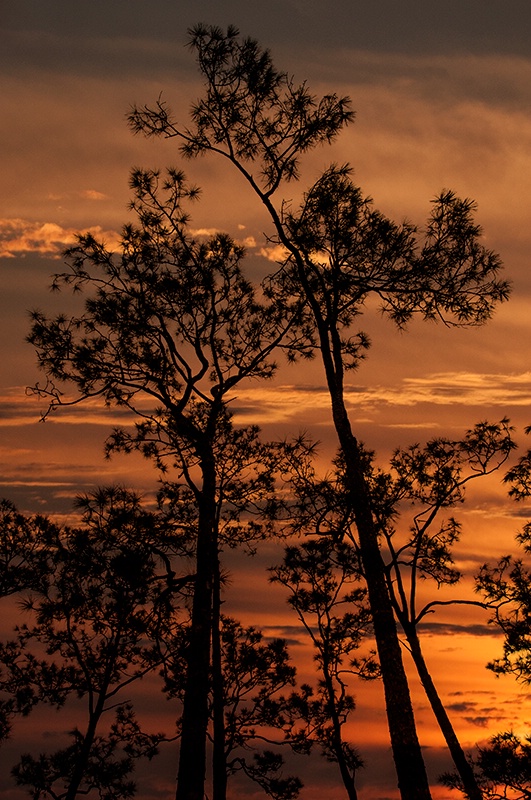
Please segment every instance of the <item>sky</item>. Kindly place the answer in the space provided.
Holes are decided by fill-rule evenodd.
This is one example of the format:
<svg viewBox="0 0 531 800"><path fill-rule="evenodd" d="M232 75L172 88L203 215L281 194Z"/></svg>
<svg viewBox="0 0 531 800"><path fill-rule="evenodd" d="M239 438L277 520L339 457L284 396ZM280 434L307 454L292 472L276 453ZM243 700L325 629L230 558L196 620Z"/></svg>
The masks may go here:
<svg viewBox="0 0 531 800"><path fill-rule="evenodd" d="M193 59L185 46L188 28L197 22L235 26L271 49L275 63L319 94L332 91L351 96L357 119L331 148L317 149L303 163L301 189L332 161L353 164L355 180L386 215L423 224L434 196L446 187L475 200L486 246L500 253L513 288L512 297L483 329L462 330L416 322L400 334L370 306L361 323L373 341L367 360L349 379L347 398L355 431L384 460L395 447L437 436L458 437L478 420L511 417L521 446L528 447L522 428L531 423L530 223L531 179L531 4L526 0L372 0L285 0L281 2L126 0L0 0L0 142L2 161L0 176L0 493L24 509L69 518L72 496L104 482L126 483L150 493L157 479L149 464L130 457L103 461L102 444L117 415L97 408L57 416L53 422L39 423L40 403L25 390L41 379L31 347L24 340L29 328L28 311L37 307L53 313L70 307L70 298L48 292L51 274L62 269L61 253L79 230L91 230L111 243L128 217L128 177L131 167L181 166L174 143L133 137L125 119L131 104L153 103L161 94L181 120L201 90ZM462 611L427 631L428 656L464 744L470 746L504 727L524 730L531 709L527 693L509 679L495 680L483 665L498 654L501 642L488 634L482 617ZM248 386L239 391L240 420L260 423L266 433L286 435L305 429L320 440L323 463L335 452L327 396L318 362L281 371L271 388ZM226 230L247 245L250 269L264 269L267 222L239 179L211 158L185 164L185 172L203 188L203 200L194 208L192 227ZM470 576L480 563L511 551L526 508L509 506L496 482L486 482L459 513L465 530L459 552L460 565ZM270 632L288 629L282 597L272 603L262 569L269 555L254 563L235 557L234 574L239 574L233 609ZM363 780L362 797L395 797L392 777L383 770L384 728L376 687L358 697L358 728L374 759ZM440 739L419 692L415 689L419 727L434 784L443 757ZM322 778L316 768L306 798L317 796ZM290 185L288 200L300 190ZM433 797L449 797L440 788Z"/></svg>

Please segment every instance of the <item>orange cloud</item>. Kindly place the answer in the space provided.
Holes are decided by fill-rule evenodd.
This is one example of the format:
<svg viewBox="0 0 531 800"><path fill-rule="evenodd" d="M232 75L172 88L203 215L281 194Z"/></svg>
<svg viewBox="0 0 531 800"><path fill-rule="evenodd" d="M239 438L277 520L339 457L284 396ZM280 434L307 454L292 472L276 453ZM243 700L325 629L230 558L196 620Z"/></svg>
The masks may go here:
<svg viewBox="0 0 531 800"><path fill-rule="evenodd" d="M111 230L105 231L99 226L94 226L80 231L74 228L64 228L53 222L38 222L17 218L12 219L0 219L0 258L12 258L30 253L36 253L54 258L59 258L65 248L75 243L78 233L90 233L99 239L103 239L110 249L116 248L120 240L119 233Z"/></svg>
<svg viewBox="0 0 531 800"><path fill-rule="evenodd" d="M105 194L96 190L88 189L80 192L80 196L86 199L98 201L99 200L103 200L108 198L108 195Z"/></svg>
<svg viewBox="0 0 531 800"><path fill-rule="evenodd" d="M200 236L211 237L216 235L219 231L217 228L214 227L210 228L200 228L191 230L192 235L196 236Z"/></svg>
<svg viewBox="0 0 531 800"><path fill-rule="evenodd" d="M459 372L455 373L437 373L418 378L405 378L403 387L397 390L406 403L430 402L439 405L459 404L466 405L478 405L529 406L531 402L531 372L516 374L480 374L469 372Z"/></svg>
<svg viewBox="0 0 531 800"><path fill-rule="evenodd" d="M516 374L478 374L470 372L437 373L418 378L404 378L401 384L389 386L345 386L345 400L352 409L372 412L385 407L411 407L426 403L441 406L477 406L528 407L531 403L531 372ZM326 387L293 385L284 385L273 387L239 389L237 402L243 407L239 414L250 414L261 423L291 420L313 411L322 411L328 423L329 396ZM389 427L426 428L425 422L407 420L402 424L393 424Z"/></svg>
<svg viewBox="0 0 531 800"><path fill-rule="evenodd" d="M239 242L244 247L249 249L253 249L257 247L257 245L256 240L254 236L248 236Z"/></svg>
<svg viewBox="0 0 531 800"><path fill-rule="evenodd" d="M278 263L278 262L282 262L287 258L288 254L288 250L284 246L280 245L273 246L265 246L260 249L260 255L266 258L267 260Z"/></svg>

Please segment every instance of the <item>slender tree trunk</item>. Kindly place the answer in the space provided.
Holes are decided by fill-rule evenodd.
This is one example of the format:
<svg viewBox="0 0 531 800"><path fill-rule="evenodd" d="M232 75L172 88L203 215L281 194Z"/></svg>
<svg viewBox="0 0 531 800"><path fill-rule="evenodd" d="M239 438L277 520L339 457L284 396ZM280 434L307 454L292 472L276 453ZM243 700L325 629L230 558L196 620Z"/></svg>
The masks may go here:
<svg viewBox="0 0 531 800"><path fill-rule="evenodd" d="M407 640L411 650L411 654L426 694L452 757L456 768L461 778L466 796L472 800L483 800L483 794L476 782L472 767L468 761L455 733L454 729L428 670L422 651L417 631L414 625L408 624L404 628Z"/></svg>
<svg viewBox="0 0 531 800"><path fill-rule="evenodd" d="M431 797L427 775L418 737L408 683L402 657L395 619L387 584L384 564L379 547L377 529L372 515L369 491L364 474L362 455L357 441L352 432L342 393L333 382L329 367L325 360L325 366L331 397L334 423L345 462L345 477L350 495L359 537L360 550L367 586L375 637L382 675L388 724L399 789L403 800L427 800Z"/></svg>
<svg viewBox="0 0 531 800"><path fill-rule="evenodd" d="M342 747L341 725L338 717L335 694L331 675L327 663L323 665L323 671L326 690L328 698L330 718L332 723L333 731L333 746L334 752L339 768L342 780L348 796L349 800L359 800L355 786L354 774L352 774L346 762Z"/></svg>
<svg viewBox="0 0 531 800"><path fill-rule="evenodd" d="M81 783L85 774L87 765L101 715L103 713L104 697L101 693L94 711L90 714L88 726L83 739L83 743L80 752L77 757L73 772L70 779L67 790L64 796L64 800L74 800L78 795Z"/></svg>
<svg viewBox="0 0 531 800"><path fill-rule="evenodd" d="M209 714L208 701L210 686L210 655L212 616L213 564L215 556L215 498L216 482L214 457L210 449L208 454L203 454L201 461L203 483L199 508L196 561L196 576L192 609L191 629L187 655L187 671L183 709L180 754L177 781L176 800L203 800L206 775L206 743Z"/></svg>
<svg viewBox="0 0 531 800"><path fill-rule="evenodd" d="M214 578L213 607L212 638L212 684L213 706L213 800L226 800L227 786L227 774L225 744L225 718L224 685L221 645L221 596L220 565L218 556L216 570Z"/></svg>

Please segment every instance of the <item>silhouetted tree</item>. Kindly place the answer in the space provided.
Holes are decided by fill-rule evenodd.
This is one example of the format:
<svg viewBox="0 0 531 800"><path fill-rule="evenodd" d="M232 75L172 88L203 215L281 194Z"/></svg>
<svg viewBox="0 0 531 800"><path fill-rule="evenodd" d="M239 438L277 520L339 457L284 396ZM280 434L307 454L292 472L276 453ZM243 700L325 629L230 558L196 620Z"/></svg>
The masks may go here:
<svg viewBox="0 0 531 800"><path fill-rule="evenodd" d="M46 558L41 558L40 545L42 540L53 525L46 517L39 515L32 515L28 516L20 513L10 501L3 499L0 503L0 598L25 590L39 586L43 574L47 568Z"/></svg>
<svg viewBox="0 0 531 800"><path fill-rule="evenodd" d="M243 773L262 787L267 795L278 800L290 800L297 797L302 784L300 780L293 776L283 777L281 770L284 762L280 753L260 747L261 742L274 744L279 740L272 738L279 725L268 717L263 711L279 692L295 682L295 669L290 662L286 642L280 638L265 642L262 633L253 627L244 627L236 620L223 616L221 631L221 651L223 674L223 694L225 741L224 761L227 776Z"/></svg>
<svg viewBox="0 0 531 800"><path fill-rule="evenodd" d="M517 541L523 549L523 557L512 554L501 557L495 565L483 564L476 578L476 589L492 612L491 622L502 630L504 638L502 655L487 665L496 675L512 675L526 686L531 682L531 572L528 557L531 552L531 523L527 522L517 536ZM531 740L529 736L519 737L512 731L504 731L490 738L486 745L477 747L477 755L473 761L473 766L485 797L494 800L504 800L509 797L515 800L524 800L531 797ZM505 481L509 486L509 494L517 501L527 500L531 494L531 451L527 451L506 474ZM445 785L464 791L461 775L446 773L440 778Z"/></svg>
<svg viewBox="0 0 531 800"><path fill-rule="evenodd" d="M457 584L461 576L454 564L452 550L460 535L460 524L448 513L464 500L467 485L472 481L493 473L502 467L515 447L507 419L498 423L479 423L458 441L440 438L430 441L423 447L417 444L393 454L390 471L375 467L373 454L365 452L365 469L370 488L375 517L382 537L382 547L393 605L423 685L469 797L480 799L481 793L432 678L422 652L419 623L439 606L463 603L485 607L484 603L468 600L430 601L418 608L418 586L428 578L434 580L437 586ZM320 603L324 614L334 607L334 573L341 562L339 543L350 540L352 551L350 580L362 579L358 539L348 492L345 487L343 458L337 459L335 471L321 479L315 474L309 446L306 459L300 459L288 475L291 491L296 499L292 506L290 529L294 534L318 533L322 538L305 545L318 558L303 559L300 548L289 548L286 552L293 569L282 567L283 582L294 593L291 601L300 615L312 603L316 612ZM321 630L318 615L312 630ZM300 596L298 591L304 579L307 583Z"/></svg>
<svg viewBox="0 0 531 800"><path fill-rule="evenodd" d="M135 170L131 179L137 224L126 225L116 254L87 234L65 254L71 270L55 277L55 288L66 286L86 294L84 310L79 316L49 318L35 311L29 341L34 345L48 382L35 390L50 402L48 411L98 397L107 405L128 409L138 420L134 429L117 429L108 441L108 450L138 450L164 469L173 468L172 480L185 482L194 506L195 568L191 626L187 650L187 687L184 699L178 788L179 798L202 800L205 780L213 594L218 565L218 531L220 500L217 463L222 447L219 441L231 425L226 405L231 392L244 379L271 377L276 368L270 354L282 345L291 357L306 346L298 333L289 334L299 310L259 302L241 270L242 248L222 234L203 240L194 239L187 226L188 218L184 205L196 197L199 190L187 184L182 173L170 169L162 179L157 172ZM65 395L65 387L75 390L73 396Z"/></svg>
<svg viewBox="0 0 531 800"><path fill-rule="evenodd" d="M531 523L526 522L516 538L523 551L523 556L507 555L499 559L496 565L483 564L476 579L477 590L492 612L491 622L501 629L504 637L502 655L487 665L497 676L512 675L527 687L531 681L531 571L529 560L531 549ZM519 800L531 798L531 740L529 736L519 737L511 730L494 735L486 745L477 748L478 754L474 762L485 796L494 800L510 797ZM509 486L509 494L517 501L527 500L531 494L531 451L527 451L506 474L505 479ZM462 789L458 776L447 774L441 777L446 785Z"/></svg>
<svg viewBox="0 0 531 800"><path fill-rule="evenodd" d="M510 731L492 736L486 745L477 748L478 753L472 764L475 772L477 781L486 800L529 800L531 796L531 736L521 738ZM441 776L441 782L448 787L465 792L459 776L455 774L447 773Z"/></svg>
<svg viewBox="0 0 531 800"><path fill-rule="evenodd" d="M422 650L419 625L426 616L440 606L460 603L458 599L446 601L432 600L419 607L418 590L420 582L430 577L438 586L456 584L462 576L453 561L452 547L460 539L461 525L448 512L464 501L466 488L470 482L499 470L515 448L507 418L498 423L479 423L466 433L462 440L434 439L422 447L416 445L404 450L397 450L391 459L391 472L375 471L371 479L371 492L374 499L375 516L388 550L387 565L390 595L397 618L403 630L421 682L458 771L467 796L475 800L481 800L482 794L431 675ZM411 509L412 519L407 538L403 531L407 507Z"/></svg>
<svg viewBox="0 0 531 800"><path fill-rule="evenodd" d="M136 783L130 778L137 760L142 757L152 758L157 752L157 743L163 736L142 733L130 704L116 707L114 720L107 735L94 735L87 755L87 738L77 728L70 732L72 744L51 754L41 753L37 759L26 753L12 771L17 784L28 787L34 797L62 800L96 793L100 800L116 800L133 797L136 792ZM82 763L83 770L82 778L76 791L74 780Z"/></svg>
<svg viewBox="0 0 531 800"><path fill-rule="evenodd" d="M371 654L363 658L355 656L363 640L370 632L370 612L366 604L366 592L362 579L357 548L328 536L286 548L283 563L272 569L272 580L280 583L290 591L288 602L296 612L314 647L319 679L316 691L306 684L300 692L292 694L283 712L272 703L271 718L278 718L283 721L287 738L296 748L307 747L317 743L327 760L337 763L349 800L356 800L355 775L363 763L355 747L344 739L343 728L355 706L354 699L348 690L348 679L354 674L366 678L376 677L380 672Z"/></svg>
<svg viewBox="0 0 531 800"><path fill-rule="evenodd" d="M4 499L0 501L0 599L20 592L41 586L49 569L47 559L41 548L41 542L48 534L53 525L47 518L39 515L27 516L19 512L12 502ZM10 736L11 728L11 719L18 714L28 714L36 701L34 695L25 691L0 698L0 743ZM0 664L0 686L5 677Z"/></svg>
<svg viewBox="0 0 531 800"><path fill-rule="evenodd" d="M333 166L326 170L306 194L299 210L291 210L275 196L283 182L298 179L300 156L320 143L332 141L353 117L349 99L330 94L317 101L304 84L297 86L290 77L274 68L270 55L253 40L241 40L234 26L226 31L198 24L189 34L205 84L205 95L192 106L192 126L179 125L161 100L154 108L134 108L129 119L136 132L178 138L182 155L191 158L211 151L229 160L245 179L269 214L278 244L285 248L286 258L268 288L281 306L289 297L304 303L323 364L330 394L333 418L345 464L345 478L354 511L383 679L391 741L402 796L411 800L430 796L403 664L364 464L363 454L351 427L343 392L345 370L354 368L369 344L364 332L353 333L352 327L369 294L380 298L383 310L401 327L415 314L458 324L480 324L489 318L495 304L508 296L508 283L498 280L499 258L480 243L480 228L473 222L473 202L459 199L451 192L443 192L436 200L424 234L409 224L397 225L379 214L351 181L349 168Z"/></svg>
<svg viewBox="0 0 531 800"><path fill-rule="evenodd" d="M531 553L531 522L526 522L516 538L523 551L523 556L507 555L499 559L497 565L484 564L479 571L476 582L477 589L492 610L492 620L504 633L503 655L487 666L498 675L510 674L526 685L531 682L531 568L529 560ZM527 451L506 474L505 480L509 487L509 495L518 502L526 500L531 496L531 451Z"/></svg>
<svg viewBox="0 0 531 800"><path fill-rule="evenodd" d="M225 683L227 674L232 674L232 669L223 655L225 647L223 637L228 634L221 615L223 582L222 569L223 551L240 547L253 556L260 541L270 537L276 530L276 521L281 505L276 495L276 483L279 470L283 469L286 462L285 454L288 449L292 459L297 457L298 444L270 443L260 440L257 427L234 428L227 416L225 424L220 424L215 445L216 463L216 565L213 577L211 678L211 714L212 732L208 734L213 740L212 771L212 791L215 800L223 800L226 794L227 756L227 741L226 690ZM177 515L182 508L193 528L194 524L194 498L189 487L175 487L167 482L164 491ZM181 663L173 672L186 673Z"/></svg>
<svg viewBox="0 0 531 800"><path fill-rule="evenodd" d="M39 520L38 563L48 568L41 570L39 585L20 590L21 606L30 620L16 627L14 639L0 645L1 688L15 697L20 713L28 713L39 701L61 708L71 696L85 701L84 725L71 731L72 744L54 753L35 757L26 753L13 771L18 784L30 786L37 795L69 800L96 790L101 798L131 797L136 786L129 778L137 758L155 756L162 734L145 734L140 728L130 703L119 700L125 689L160 666L164 658L159 635L163 630L167 641L173 629L175 642L189 620L180 592L190 578L176 576L175 558L186 552L186 541L167 515L147 512L135 494L123 489L109 487L79 500L83 518L79 527L61 527ZM115 715L105 734L99 731L104 718ZM23 533L32 523L17 516Z"/></svg>
<svg viewBox="0 0 531 800"><path fill-rule="evenodd" d="M218 772L214 774L213 797L226 797L228 780L233 776L242 773L261 786L267 794L280 800L296 797L302 784L297 777L282 777L283 757L263 746L283 743L283 728L271 716L269 709L279 692L294 684L296 671L290 660L286 642L281 639L265 640L263 634L255 627L245 627L231 617L220 615L220 666L223 678L219 687L213 679L209 708L212 721L219 712L223 715L223 736L219 740L217 726L213 724L207 735L211 745L224 748L218 757L223 766L223 780ZM183 652L175 649L173 656L165 660L165 690L169 697L184 699ZM212 670L218 666L213 661ZM217 694L218 689L222 693L220 698Z"/></svg>
<svg viewBox="0 0 531 800"><path fill-rule="evenodd" d="M494 670L523 672L528 648L530 579L521 562L507 557L495 569L484 567L480 575L481 589L488 592L484 602L454 599L445 601L431 600L418 608L418 586L429 577L438 586L456 584L462 576L454 564L452 549L459 539L462 526L449 512L465 500L465 492L469 483L500 470L515 448L508 420L504 419L497 423L478 422L461 440L434 439L422 447L417 444L393 454L390 471L375 467L372 453L365 453L365 471L369 482L375 517L385 544L382 548L388 575L390 596L422 683L458 770L452 781L469 797L482 798L486 782L465 756L424 659L419 632L420 622L438 607L462 603L485 607L495 605L504 631L515 633L514 622L518 619L518 631L522 638L512 637L512 644L521 647L515 662L515 651L506 642L505 655L509 663L499 660L490 665ZM297 501L290 525L294 533L316 531L324 538L310 543L310 549L325 548L319 558L308 562L312 569L310 586L320 587L315 599L323 602L330 597L322 586L333 585L332 572L327 570L325 551L335 552L334 543L350 540L356 554L360 552L348 494L345 489L343 459L336 461L336 471L321 479L316 476L310 459L299 465L297 472L290 475L290 482ZM508 474L512 493L522 498L529 493L529 453ZM296 591L304 577L308 577L298 556L300 548L292 548L295 555L293 570L285 585L291 587L297 607ZM522 543L529 542L531 535L527 525L519 538ZM301 599L308 604L314 599L312 592L305 590ZM406 528L411 513L412 523ZM359 565L356 574L361 577Z"/></svg>

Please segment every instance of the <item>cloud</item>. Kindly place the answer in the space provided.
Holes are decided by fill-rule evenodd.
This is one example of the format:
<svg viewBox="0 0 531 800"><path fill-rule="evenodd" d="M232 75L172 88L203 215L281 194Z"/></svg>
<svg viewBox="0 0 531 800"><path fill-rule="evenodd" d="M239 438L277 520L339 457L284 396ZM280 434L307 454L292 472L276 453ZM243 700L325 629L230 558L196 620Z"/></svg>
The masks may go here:
<svg viewBox="0 0 531 800"><path fill-rule="evenodd" d="M86 424L106 426L131 424L132 420L131 412L124 408L113 407L106 409L98 398L90 398L76 405L68 406L68 398L64 396L65 405L47 418L47 423L74 425ZM48 406L48 398L39 396L31 390L26 390L22 387L10 387L1 391L0 398L0 427L9 428L35 424L40 421ZM149 405L145 402L140 407L149 409Z"/></svg>
<svg viewBox="0 0 531 800"><path fill-rule="evenodd" d="M447 710L454 711L460 713L470 712L476 710L477 706L477 703L465 702L458 702L454 703L447 704Z"/></svg>
<svg viewBox="0 0 531 800"><path fill-rule="evenodd" d="M32 253L54 258L59 258L65 248L74 244L79 234L92 234L98 239L104 240L107 247L112 250L118 246L121 236L115 231L109 230L105 231L99 225L80 230L73 228L64 228L56 223L31 221L19 218L5 219L0 219L0 258L12 258Z"/></svg>
<svg viewBox="0 0 531 800"><path fill-rule="evenodd" d="M304 629L300 626L286 625L279 624L275 625L260 625L260 629L267 641L273 641L279 638L284 639L289 646L304 646L307 642Z"/></svg>
<svg viewBox="0 0 531 800"><path fill-rule="evenodd" d="M527 372L518 375L459 373L439 373L421 378L406 378L396 386L377 385L373 387L348 385L344 388L347 405L358 421L377 425L382 429L434 429L439 427L432 419L410 421L411 414L401 422L394 419L388 423L384 420L384 412L389 413L390 409L412 409L423 405L432 416L431 406L500 408L500 413L505 415L510 407L527 407L531 405L531 373ZM327 388L322 385L303 385L286 384L273 386L240 387L231 403L231 408L240 424L251 418L257 424L297 422L303 416L305 425L331 425L329 412L330 400ZM11 426L28 421L46 406L45 400L23 398L24 388L16 387L4 391L0 397L0 426ZM57 422L72 423L110 424L113 420L122 422L126 415L117 409L103 411L98 401L86 402L54 418Z"/></svg>
<svg viewBox="0 0 531 800"><path fill-rule="evenodd" d="M279 244L274 246L265 246L260 249L260 255L268 260L276 263L283 262L287 258L288 254L288 250L284 246Z"/></svg>
<svg viewBox="0 0 531 800"><path fill-rule="evenodd" d="M442 405L508 405L527 406L531 404L531 372L516 374L481 374L470 372L459 372L455 373L436 373L418 378L405 378L402 392L406 405L410 402L427 402Z"/></svg>
<svg viewBox="0 0 531 800"><path fill-rule="evenodd" d="M86 199L91 200L97 201L107 199L109 196L105 194L96 190L91 189L87 189L80 192L80 196Z"/></svg>
<svg viewBox="0 0 531 800"><path fill-rule="evenodd" d="M404 378L401 385L390 387L385 386L357 389L347 388L346 393L349 400L356 405L370 405L376 403L392 406L412 406L422 404L430 404L446 406L518 406L529 406L531 402L531 371L518 374L483 374L463 371L459 372L433 373L422 377Z"/></svg>
<svg viewBox="0 0 531 800"><path fill-rule="evenodd" d="M253 249L257 247L257 245L256 240L254 236L249 236L240 241L241 245L246 248Z"/></svg>
<svg viewBox="0 0 531 800"><path fill-rule="evenodd" d="M191 236L209 237L213 237L220 232L216 227L212 227L210 228L203 228L193 229L189 232L193 235Z"/></svg>
<svg viewBox="0 0 531 800"><path fill-rule="evenodd" d="M494 723L498 724L508 719L505 713L500 713L499 706L495 704L500 699L488 693L493 704L489 706L485 706L482 702L467 699L462 701L448 703L446 707L448 711L461 716L464 721L473 726L478 727L485 728ZM511 707L515 706L515 698L511 698L504 703L511 705ZM474 692L474 696L485 694L483 691ZM454 692L450 695L457 695L463 693Z"/></svg>
<svg viewBox="0 0 531 800"><path fill-rule="evenodd" d="M494 637L503 635L502 630L492 625L476 623L472 624L465 624L429 622L423 621L420 626L420 632L424 635L437 635L448 636L461 635L481 637L487 636Z"/></svg>
<svg viewBox="0 0 531 800"><path fill-rule="evenodd" d="M92 234L96 239L104 241L106 246L112 250L118 249L120 242L120 233L113 230L105 230L99 225L81 229L72 227L64 227L54 222L46 222L32 221L20 218L0 218L0 258L13 258L31 253L35 253L48 257L57 258L61 256L65 248L74 244L80 234ZM99 201L108 198L104 193L89 189L80 192L79 196L92 201ZM210 228L191 229L192 236L210 238L219 233L219 229L214 227ZM248 236L239 243L250 249L256 248L256 239L252 236ZM54 196L53 199L60 200L60 196Z"/></svg>
<svg viewBox="0 0 531 800"><path fill-rule="evenodd" d="M531 372L516 374L484 374L469 372L430 373L424 377L404 378L402 382L394 386L377 385L372 387L345 385L345 400L350 410L371 415L382 409L406 407L412 408L419 405L501 407L504 415L510 406L527 407L531 405ZM306 416L313 411L328 411L330 402L328 392L325 386L305 385L282 385L273 387L239 389L234 409L240 416L254 415L260 422L275 421L286 421L300 416L302 410ZM423 422L404 420L403 424L394 421L388 425L381 423L383 427L400 428L436 428L437 424L429 420Z"/></svg>
<svg viewBox="0 0 531 800"><path fill-rule="evenodd" d="M469 716L465 716L464 718L466 722L477 727L486 728L491 720L491 718L487 716L477 716L473 717Z"/></svg>
<svg viewBox="0 0 531 800"><path fill-rule="evenodd" d="M190 229L191 236L209 239L222 232L218 227L201 227ZM241 239L236 239L237 243L247 249L255 249L257 245L255 237L250 235ZM246 227L242 225L238 225L238 230L242 230Z"/></svg>

